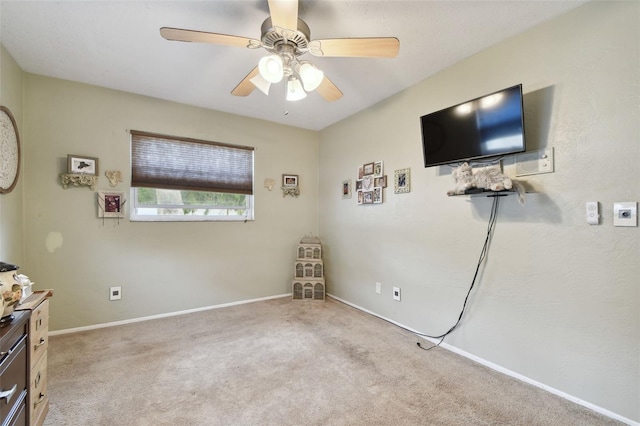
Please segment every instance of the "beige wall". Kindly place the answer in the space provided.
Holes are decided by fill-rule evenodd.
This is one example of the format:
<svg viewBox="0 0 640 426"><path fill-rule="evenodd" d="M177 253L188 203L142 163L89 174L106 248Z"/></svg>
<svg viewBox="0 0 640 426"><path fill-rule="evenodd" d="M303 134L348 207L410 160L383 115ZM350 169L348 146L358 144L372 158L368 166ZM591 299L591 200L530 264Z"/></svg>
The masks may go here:
<svg viewBox="0 0 640 426"><path fill-rule="evenodd" d="M56 289L51 305L51 330L59 330L289 293L296 244L306 233L317 232L317 183L318 133L101 88L28 74L25 78L25 159L29 166L25 173L28 189L25 196L26 248L25 272L41 288ZM255 146L255 221L246 223L149 223L98 219L95 193L86 187L63 189L57 175L65 171L67 153L99 157L100 180L97 189L112 189L103 174L105 170L121 170L125 181L114 189L123 190L128 198L130 175L130 129L245 145ZM282 173L300 174L301 196L283 198L279 185ZM123 298L115 303L108 300L109 286L122 286ZM264 179L272 177L279 183L271 192L264 188Z"/></svg>
<svg viewBox="0 0 640 426"><path fill-rule="evenodd" d="M0 196L0 260L13 261L42 288L54 288L50 328L58 330L288 293L295 245L301 235L319 230L324 246L329 292L387 318L428 333L442 333L457 317L482 245L490 209L490 199L445 196L452 184L449 169L422 167L418 116L515 83L524 83L529 147L555 147L557 172L525 179L535 191L522 207L512 198L502 200L498 223L487 263L471 299L463 325L444 343L626 418L639 421L640 296L638 292L640 228L612 228L610 213L612 201L638 201L639 127L639 3L593 3L473 57L364 112L318 133L40 76L24 74L2 47L0 51L0 103L10 106L21 127L24 166L18 186L12 194ZM127 192L129 175L129 128L256 146L256 222L246 223L136 223L97 219L96 193L86 188L62 189L56 176L64 170L67 153L100 157L100 170L121 169L126 181L115 188ZM362 207L340 197L341 180L354 179L357 165L374 160L384 160L389 182L384 205ZM262 188L266 177L278 180L282 173L298 173L303 193L297 200ZM393 195L393 170L407 167L412 169L412 191L407 194ZM600 200L607 216L599 227L585 225L584 202ZM108 302L108 286L123 285L123 300ZM402 302L391 301L391 286L402 287ZM383 295L375 295L375 281L382 282ZM111 189L103 176L99 188ZM512 173L513 161L506 160L506 170Z"/></svg>
<svg viewBox="0 0 640 426"><path fill-rule="evenodd" d="M20 266L24 263L23 228L23 214L24 172L25 163L23 155L17 184L11 193L0 194L0 261L16 264ZM0 43L0 105L8 108L16 121L20 138L23 132L23 73L6 49ZM20 141L23 148L25 141Z"/></svg>
<svg viewBox="0 0 640 426"><path fill-rule="evenodd" d="M640 2L592 2L553 21L474 56L369 109L322 131L320 146L320 234L325 246L328 292L347 301L432 336L445 332L457 319L484 241L492 199L446 196L453 184L448 167L423 168L419 116L521 82L524 88L529 148L555 147L555 173L524 178L537 193L528 195L523 207L512 197L501 200L499 216L487 263L474 290L462 326L445 339L445 344L637 422L640 418L640 342L640 228L612 227L611 209L613 201L640 201L638 169L640 162L640 36ZM355 179L357 166L370 161L383 161L389 181L383 205L357 206L356 199L342 200L340 190L342 179ZM411 193L393 194L393 170L411 167ZM585 201L599 200L606 216L601 226L588 226L585 220ZM402 302L392 301L392 286L402 287ZM375 294L375 282L382 282L382 295ZM507 160L505 170L513 173L513 159Z"/></svg>

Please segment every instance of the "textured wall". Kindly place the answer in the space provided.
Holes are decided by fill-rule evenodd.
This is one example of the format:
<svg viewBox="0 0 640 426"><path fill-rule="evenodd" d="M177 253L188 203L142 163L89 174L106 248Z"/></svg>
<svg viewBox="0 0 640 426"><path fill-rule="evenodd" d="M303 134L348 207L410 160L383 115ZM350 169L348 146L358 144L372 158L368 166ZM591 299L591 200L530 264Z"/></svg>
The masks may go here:
<svg viewBox="0 0 640 426"><path fill-rule="evenodd" d="M27 190L25 198L26 248L25 271L40 288L55 288L51 305L51 329L59 330L275 295L289 293L296 244L303 235L317 231L317 179L318 133L100 88L28 74L25 87L25 136L29 145L25 153ZM156 223L109 219L104 221L97 217L97 194L86 187L63 189L57 175L66 171L66 154L86 155L99 158L100 179L98 189L111 189L104 174L104 170L121 170L124 180L116 189L124 191L128 198L130 175L130 129L245 145L255 146L255 222ZM279 183L282 173L300 174L301 196L283 198ZM108 288L115 285L122 285L123 299L116 302L109 302ZM262 184L269 176L278 183L271 193Z"/></svg>
<svg viewBox="0 0 640 426"><path fill-rule="evenodd" d="M456 321L483 244L492 201L488 198L446 197L452 183L449 167L423 168L419 116L520 82L524 86L529 149L554 147L556 173L523 178L533 192L521 207L513 196L502 200L498 222L485 268L473 293L463 325L444 341L459 349L629 419L639 421L640 297L640 228L612 227L611 209L613 201L640 201L640 181L637 173L640 160L639 106L640 102L640 2L593 2L466 60L381 103L323 131L320 146L320 235L325 245L328 291L336 296L425 333L440 334ZM342 200L340 190L342 179L355 179L357 165L372 161L383 161L389 181L383 205L357 206L356 199ZM412 170L411 193L393 194L393 170L408 167ZM605 216L601 226L588 226L585 220L585 201L600 200ZM392 301L391 286L402 287L402 302ZM513 159L506 159L505 172L513 173ZM375 282L382 282L382 295L375 294Z"/></svg>

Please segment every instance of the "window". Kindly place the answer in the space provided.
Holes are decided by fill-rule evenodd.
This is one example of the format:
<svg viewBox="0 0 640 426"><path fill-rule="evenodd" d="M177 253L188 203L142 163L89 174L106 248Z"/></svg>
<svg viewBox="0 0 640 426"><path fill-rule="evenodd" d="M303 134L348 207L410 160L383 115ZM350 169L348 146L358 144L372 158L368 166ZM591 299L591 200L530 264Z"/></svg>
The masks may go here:
<svg viewBox="0 0 640 426"><path fill-rule="evenodd" d="M254 148L185 138L180 138L137 131L131 131L132 138L131 143L131 220L164 221L244 221L253 219L253 176Z"/></svg>

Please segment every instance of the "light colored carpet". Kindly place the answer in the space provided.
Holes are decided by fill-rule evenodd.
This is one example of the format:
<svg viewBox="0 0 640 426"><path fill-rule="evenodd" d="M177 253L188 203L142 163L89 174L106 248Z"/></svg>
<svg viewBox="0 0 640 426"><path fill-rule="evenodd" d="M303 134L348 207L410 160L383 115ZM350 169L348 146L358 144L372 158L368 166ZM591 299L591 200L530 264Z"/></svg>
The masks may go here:
<svg viewBox="0 0 640 426"><path fill-rule="evenodd" d="M50 412L45 422L47 426L74 425L497 425L604 425L617 423L585 408L489 369L441 348L426 352L416 346L417 339L414 335L386 322L331 299L324 301L293 301L283 298L103 329L51 337L49 349L49 378Z"/></svg>

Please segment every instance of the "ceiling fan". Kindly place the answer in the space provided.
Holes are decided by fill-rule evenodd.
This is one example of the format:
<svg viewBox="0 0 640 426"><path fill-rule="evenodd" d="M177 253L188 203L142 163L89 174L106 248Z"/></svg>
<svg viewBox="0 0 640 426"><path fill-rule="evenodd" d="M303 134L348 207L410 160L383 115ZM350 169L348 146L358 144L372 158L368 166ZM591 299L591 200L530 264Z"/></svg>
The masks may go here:
<svg viewBox="0 0 640 426"><path fill-rule="evenodd" d="M287 88L287 100L293 101L306 97L306 93L315 90L327 101L336 101L344 95L324 73L308 61L299 58L307 52L314 56L335 57L354 57L391 58L397 56L399 49L399 39L391 37L346 38L311 40L309 27L298 15L298 0L268 0L270 15L261 26L261 40L238 36L192 30L164 27L159 30L164 39L175 41L209 43L254 49L263 48L268 51L269 55L261 58L259 62L231 92L234 96L248 96L256 88L268 95L270 85L286 78Z"/></svg>

